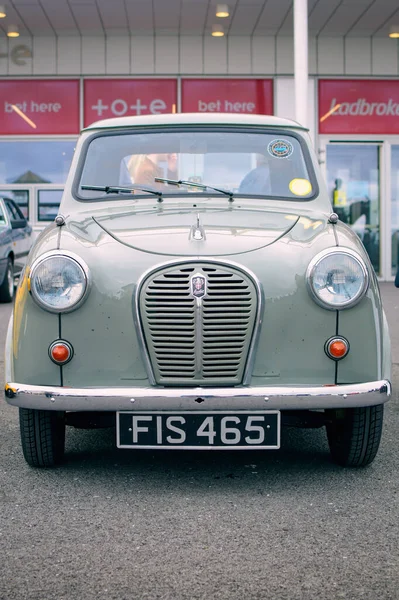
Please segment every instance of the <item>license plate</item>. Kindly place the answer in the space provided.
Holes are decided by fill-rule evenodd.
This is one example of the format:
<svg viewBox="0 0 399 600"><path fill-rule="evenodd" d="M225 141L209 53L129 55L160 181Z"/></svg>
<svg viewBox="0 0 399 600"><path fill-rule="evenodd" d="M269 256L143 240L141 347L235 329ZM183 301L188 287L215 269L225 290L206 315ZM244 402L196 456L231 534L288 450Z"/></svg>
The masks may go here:
<svg viewBox="0 0 399 600"><path fill-rule="evenodd" d="M161 411L137 412L117 412L117 448L198 449L213 449L217 450L230 449L278 449L280 445L280 411L226 412L216 411L212 412L190 411L175 413L169 413Z"/></svg>

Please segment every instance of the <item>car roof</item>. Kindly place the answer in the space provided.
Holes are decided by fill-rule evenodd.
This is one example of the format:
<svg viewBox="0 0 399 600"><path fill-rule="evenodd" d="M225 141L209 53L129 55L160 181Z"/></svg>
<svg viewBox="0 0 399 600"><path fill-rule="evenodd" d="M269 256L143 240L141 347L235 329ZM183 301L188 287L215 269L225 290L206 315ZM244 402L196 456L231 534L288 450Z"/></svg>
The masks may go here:
<svg viewBox="0 0 399 600"><path fill-rule="evenodd" d="M224 125L261 126L296 129L307 131L309 130L295 121L274 116L262 115L252 115L232 113L178 113L176 114L168 114L119 117L97 121L82 130L84 131L132 127L136 126L183 125Z"/></svg>

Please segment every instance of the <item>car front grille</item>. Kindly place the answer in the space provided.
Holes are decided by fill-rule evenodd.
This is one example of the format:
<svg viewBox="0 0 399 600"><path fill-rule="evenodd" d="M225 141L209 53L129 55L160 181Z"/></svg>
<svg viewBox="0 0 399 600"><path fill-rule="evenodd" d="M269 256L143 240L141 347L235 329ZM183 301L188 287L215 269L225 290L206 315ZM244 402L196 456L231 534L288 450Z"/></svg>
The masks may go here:
<svg viewBox="0 0 399 600"><path fill-rule="evenodd" d="M144 340L156 384L166 385L236 385L242 382L253 335L258 305L257 290L251 278L239 269L225 264L201 262L191 262L166 267L150 274L140 288L139 305L139 316ZM192 295L192 278L200 275L206 279L206 292L203 298L198 299Z"/></svg>

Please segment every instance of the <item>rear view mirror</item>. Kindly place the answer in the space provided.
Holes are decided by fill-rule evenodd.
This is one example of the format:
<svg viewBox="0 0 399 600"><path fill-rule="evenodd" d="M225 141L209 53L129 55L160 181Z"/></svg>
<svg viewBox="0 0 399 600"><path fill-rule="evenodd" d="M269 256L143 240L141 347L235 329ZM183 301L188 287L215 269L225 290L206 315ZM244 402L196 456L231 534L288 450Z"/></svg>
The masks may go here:
<svg viewBox="0 0 399 600"><path fill-rule="evenodd" d="M11 225L12 229L14 229L25 228L27 225L27 220L25 219L16 219L11 221Z"/></svg>

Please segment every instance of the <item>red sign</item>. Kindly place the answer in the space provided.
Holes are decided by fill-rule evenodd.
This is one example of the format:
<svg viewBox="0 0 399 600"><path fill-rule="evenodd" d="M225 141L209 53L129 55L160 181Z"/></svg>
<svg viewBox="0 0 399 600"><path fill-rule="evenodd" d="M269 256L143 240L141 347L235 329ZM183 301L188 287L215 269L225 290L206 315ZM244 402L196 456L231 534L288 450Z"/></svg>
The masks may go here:
<svg viewBox="0 0 399 600"><path fill-rule="evenodd" d="M399 134L399 81L389 80L319 80L319 132L329 134L352 134Z"/></svg>
<svg viewBox="0 0 399 600"><path fill-rule="evenodd" d="M0 80L0 134L15 134L19 135L40 134L79 134L79 80L54 80Z"/></svg>
<svg viewBox="0 0 399 600"><path fill-rule="evenodd" d="M176 112L177 98L177 82L173 79L89 79L84 81L84 122L86 127L95 121L107 118L136 115L172 113Z"/></svg>
<svg viewBox="0 0 399 600"><path fill-rule="evenodd" d="M214 112L256 114L273 114L273 80L269 79L187 79L182 81L182 112Z"/></svg>

